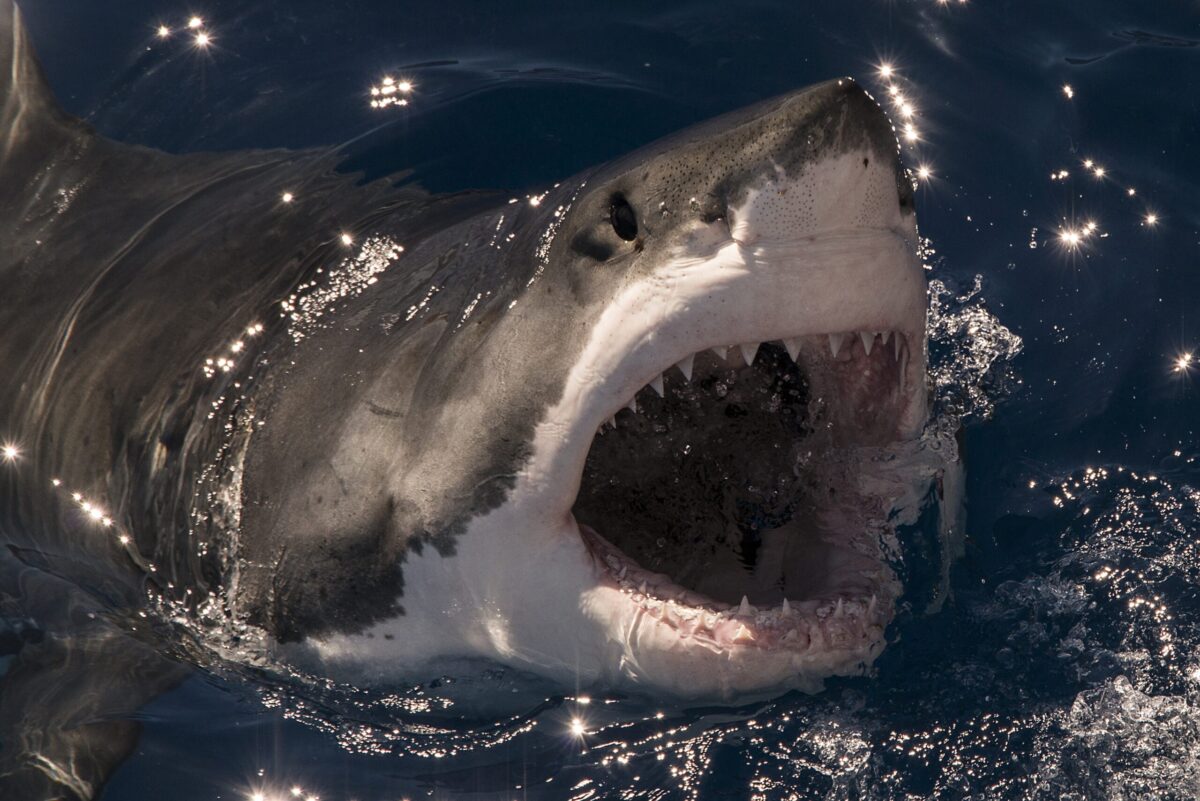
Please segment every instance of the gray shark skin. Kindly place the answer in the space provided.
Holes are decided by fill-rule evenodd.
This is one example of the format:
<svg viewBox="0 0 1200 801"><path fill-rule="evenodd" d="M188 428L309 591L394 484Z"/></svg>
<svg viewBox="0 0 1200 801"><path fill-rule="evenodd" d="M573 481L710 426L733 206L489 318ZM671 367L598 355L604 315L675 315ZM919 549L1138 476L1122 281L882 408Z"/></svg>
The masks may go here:
<svg viewBox="0 0 1200 801"><path fill-rule="evenodd" d="M329 671L384 678L444 655L486 656L562 679L630 685L687 697L727 697L817 686L824 676L863 672L878 653L899 589L859 511L921 495L929 470L906 483L886 478L837 509L809 494L763 523L743 523L742 543L727 547L727 531L701 529L703 590L672 583L675 562L639 565L642 535L621 528L622 502L575 502L593 475L627 458L609 421L639 429L630 399L665 419L683 407L653 406L691 397L687 381L793 383L791 411L828 454L845 445L876 450L916 439L925 420L924 283L918 259L911 181L900 165L894 131L877 104L851 79L833 80L711 120L518 201L485 191L438 197L384 180L357 187L330 151L174 155L110 142L59 110L42 78L13 4L0 0L0 341L0 437L20 446L19 461L0 482L0 533L12 557L117 609L139 609L150 600L190 612L211 608L263 631L275 655ZM846 482L852 461L829 458L828 481ZM784 564L767 579L759 551Z"/></svg>

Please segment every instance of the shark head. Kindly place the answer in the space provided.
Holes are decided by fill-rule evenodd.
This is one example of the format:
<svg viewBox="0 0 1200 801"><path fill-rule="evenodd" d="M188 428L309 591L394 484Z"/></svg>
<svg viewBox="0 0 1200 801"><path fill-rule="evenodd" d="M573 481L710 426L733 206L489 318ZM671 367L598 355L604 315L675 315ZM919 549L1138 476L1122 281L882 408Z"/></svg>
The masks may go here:
<svg viewBox="0 0 1200 801"><path fill-rule="evenodd" d="M796 92L702 124L562 184L547 194L480 215L404 254L413 263L438 261L420 287L385 276L339 333L313 337L294 361L367 378L331 382L328 373L297 367L265 414L264 445L251 444L247 457L244 529L271 548L249 546L243 576L271 590L250 595L298 658L382 676L445 655L486 656L563 679L643 686L683 696L731 696L815 685L825 676L860 672L879 654L900 588L885 560L888 510L900 492L870 471L889 449L916 438L926 421L925 293L910 180L900 166L895 135L883 112L860 86L846 78ZM362 353L360 331L404 307L405 332ZM303 559L305 579L283 582L306 531L322 532ZM354 590L343 604L323 588L335 574ZM308 464L301 480L279 464ZM296 444L297 417L310 434ZM388 452L383 464L363 454ZM270 436L282 424L292 437Z"/></svg>

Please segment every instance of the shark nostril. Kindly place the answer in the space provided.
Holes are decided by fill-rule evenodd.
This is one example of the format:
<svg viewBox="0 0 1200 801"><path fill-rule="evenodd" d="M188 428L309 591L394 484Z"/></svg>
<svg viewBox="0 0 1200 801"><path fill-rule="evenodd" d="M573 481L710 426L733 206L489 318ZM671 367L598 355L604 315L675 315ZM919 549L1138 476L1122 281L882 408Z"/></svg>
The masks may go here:
<svg viewBox="0 0 1200 801"><path fill-rule="evenodd" d="M907 172L898 170L896 174L899 207L905 212L912 211L914 207L914 190L913 183Z"/></svg>

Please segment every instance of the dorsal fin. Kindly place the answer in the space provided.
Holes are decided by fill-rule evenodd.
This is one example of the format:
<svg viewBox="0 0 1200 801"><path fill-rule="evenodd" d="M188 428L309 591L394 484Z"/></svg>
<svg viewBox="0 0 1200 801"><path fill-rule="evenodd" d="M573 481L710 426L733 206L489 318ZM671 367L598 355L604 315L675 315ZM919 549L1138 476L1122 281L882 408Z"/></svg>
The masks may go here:
<svg viewBox="0 0 1200 801"><path fill-rule="evenodd" d="M83 125L62 111L55 99L36 60L19 8L10 0L0 0L0 163L14 156L22 143L35 142L47 136L53 139L79 132Z"/></svg>

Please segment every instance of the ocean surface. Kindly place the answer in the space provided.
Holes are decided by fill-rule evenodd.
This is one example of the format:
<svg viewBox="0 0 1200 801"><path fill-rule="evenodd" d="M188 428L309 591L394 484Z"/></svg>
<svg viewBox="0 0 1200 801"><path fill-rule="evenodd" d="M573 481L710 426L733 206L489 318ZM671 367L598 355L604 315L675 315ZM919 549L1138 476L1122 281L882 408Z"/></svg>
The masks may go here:
<svg viewBox="0 0 1200 801"><path fill-rule="evenodd" d="M917 206L930 284L931 363L937 420L957 427L967 475L965 540L949 572L949 594L936 610L940 546L921 525L904 534L905 604L871 676L830 681L825 691L734 707L670 705L600 692L562 696L499 666L454 665L418 684L385 689L291 683L265 671L186 662L172 688L123 716L141 728L135 751L111 774L103 801L319 798L323 801L419 799L1192 799L1200 796L1200 188L1200 8L1193 0L1062 2L899 0L651 3L609 2L191 2L24 0L23 11L46 75L64 106L111 138L176 152L257 148L339 148L344 170L367 179L403 172L433 192L499 187L521 197L693 122L831 77L854 76L877 97L896 123L905 162L918 174ZM83 651L83 685L119 679ZM37 630L36 607L28 620L6 622L8 634Z"/></svg>

